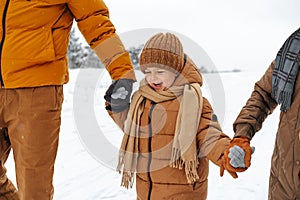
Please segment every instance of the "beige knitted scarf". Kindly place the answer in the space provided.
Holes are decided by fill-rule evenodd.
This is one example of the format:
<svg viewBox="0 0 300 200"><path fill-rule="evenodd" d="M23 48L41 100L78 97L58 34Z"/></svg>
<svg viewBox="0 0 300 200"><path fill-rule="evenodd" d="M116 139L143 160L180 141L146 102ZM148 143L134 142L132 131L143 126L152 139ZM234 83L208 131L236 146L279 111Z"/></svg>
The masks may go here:
<svg viewBox="0 0 300 200"><path fill-rule="evenodd" d="M182 95L176 123L175 133L170 161L170 167L181 169L185 166L185 171L188 182L192 184L199 179L197 171L198 163L196 139L196 136L202 110L203 102L200 86L198 83L191 84L187 84L183 86L172 86L168 91L155 92L149 85L145 84L145 80L142 80L140 88L133 97L126 121L124 125L124 134L120 149L117 171L122 174L121 186L128 188L132 188L134 180L134 174L136 170L138 156L139 128L141 115L144 109L145 103L144 99L149 99L157 103L174 99Z"/></svg>

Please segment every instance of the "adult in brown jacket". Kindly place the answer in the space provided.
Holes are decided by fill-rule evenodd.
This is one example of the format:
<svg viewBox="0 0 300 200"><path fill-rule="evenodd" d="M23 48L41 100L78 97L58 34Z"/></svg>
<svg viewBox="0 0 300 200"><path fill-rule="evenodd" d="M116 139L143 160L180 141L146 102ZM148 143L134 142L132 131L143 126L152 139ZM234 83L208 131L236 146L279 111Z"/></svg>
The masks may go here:
<svg viewBox="0 0 300 200"><path fill-rule="evenodd" d="M142 200L151 199L172 199L189 200L193 199L202 200L207 199L209 160L216 164L221 166L223 152L229 144L231 138L223 134L208 100L201 95L202 76L196 66L188 56L184 54L181 42L173 33L158 33L149 39L143 49L140 58L141 71L145 74L145 78L141 81L139 89L134 94L129 109L120 112L117 105L106 104L111 116L124 131L124 136L120 150L118 169L122 176L122 181L121 185L127 188L132 186L135 172L136 174L136 182L137 198ZM112 98L120 98L125 91L120 89Z"/></svg>
<svg viewBox="0 0 300 200"><path fill-rule="evenodd" d="M300 106L300 84L299 69L300 47L300 28L288 38L279 51L275 60L271 64L263 76L255 85L253 92L234 123L234 127L235 135L224 157L226 161L225 168L233 172L243 171L250 166L251 153L249 143L257 131L259 131L265 118L275 109L278 104L281 104L280 111L281 109L280 118L272 159L269 183L269 191L268 200L300 200ZM234 153L234 148L240 148L245 151L238 155ZM242 166L238 164L242 160ZM239 157L243 154L246 157Z"/></svg>
<svg viewBox="0 0 300 200"><path fill-rule="evenodd" d="M20 1L6 0L1 2L0 9L0 36L1 40L0 45L0 81L1 85L0 94L0 125L1 129L0 138L0 199L20 200L48 200L53 198L53 185L52 185L54 166L57 151L60 125L61 121L61 108L63 100L63 90L62 85L68 82L68 62L66 56L70 32L74 19L88 43L95 51L106 67L112 79L124 86L129 92L135 78L129 56L115 31L114 27L109 18L108 9L102 0L26 0ZM7 178L4 164L11 148L13 149L18 190L14 186Z"/></svg>

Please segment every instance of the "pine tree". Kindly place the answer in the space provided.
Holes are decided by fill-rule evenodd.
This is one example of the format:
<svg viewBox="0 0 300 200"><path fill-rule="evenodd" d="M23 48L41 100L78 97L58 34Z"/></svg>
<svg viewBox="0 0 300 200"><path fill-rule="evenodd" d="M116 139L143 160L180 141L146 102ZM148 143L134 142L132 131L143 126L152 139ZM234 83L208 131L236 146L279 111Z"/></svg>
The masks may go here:
<svg viewBox="0 0 300 200"><path fill-rule="evenodd" d="M68 47L68 51L67 56L68 56L69 66L70 69L80 68L83 63L84 63L85 59L86 55L87 56L82 47L82 45L79 40L79 37L76 36L75 28L72 28L70 35Z"/></svg>
<svg viewBox="0 0 300 200"><path fill-rule="evenodd" d="M143 47L143 45L141 45L137 47L130 47L129 50L127 50L130 56L131 60L132 63L135 69L139 69L140 68L139 65L139 56L141 51Z"/></svg>
<svg viewBox="0 0 300 200"><path fill-rule="evenodd" d="M104 66L94 51L88 46L86 46L85 49L86 55L87 55L85 59L85 61L83 65L84 68L104 68Z"/></svg>

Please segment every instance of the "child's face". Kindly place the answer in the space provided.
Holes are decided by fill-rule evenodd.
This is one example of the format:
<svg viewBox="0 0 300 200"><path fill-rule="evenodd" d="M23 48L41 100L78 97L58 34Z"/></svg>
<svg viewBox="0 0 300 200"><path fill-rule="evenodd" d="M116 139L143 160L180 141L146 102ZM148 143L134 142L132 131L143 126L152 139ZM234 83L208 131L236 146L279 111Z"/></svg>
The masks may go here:
<svg viewBox="0 0 300 200"><path fill-rule="evenodd" d="M146 69L144 73L145 74L145 78L149 85L156 91L160 91L165 90L171 87L175 80L177 76L177 74L173 72L168 70L155 67L150 67Z"/></svg>

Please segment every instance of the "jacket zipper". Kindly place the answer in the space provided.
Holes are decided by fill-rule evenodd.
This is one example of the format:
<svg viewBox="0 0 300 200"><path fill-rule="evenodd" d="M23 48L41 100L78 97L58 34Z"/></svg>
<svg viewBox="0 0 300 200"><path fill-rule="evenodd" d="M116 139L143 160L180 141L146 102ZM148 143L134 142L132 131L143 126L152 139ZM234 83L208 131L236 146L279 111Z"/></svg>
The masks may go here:
<svg viewBox="0 0 300 200"><path fill-rule="evenodd" d="M152 199L151 198L151 196L153 184L150 173L150 167L152 159L152 134L153 136L152 129L152 123L151 125L152 121L151 119L152 117L152 113L154 108L156 104L153 102L151 103L152 105L150 109L148 117L149 131L148 149L149 159L148 158L147 172L150 185L149 184L148 200Z"/></svg>
<svg viewBox="0 0 300 200"><path fill-rule="evenodd" d="M5 6L3 11L2 20L2 37L0 45L0 60L1 64L0 69L0 78L1 88L4 88L4 83L2 75L2 56L3 44L5 39L6 29L6 17L9 4L10 0L6 0Z"/></svg>

